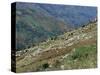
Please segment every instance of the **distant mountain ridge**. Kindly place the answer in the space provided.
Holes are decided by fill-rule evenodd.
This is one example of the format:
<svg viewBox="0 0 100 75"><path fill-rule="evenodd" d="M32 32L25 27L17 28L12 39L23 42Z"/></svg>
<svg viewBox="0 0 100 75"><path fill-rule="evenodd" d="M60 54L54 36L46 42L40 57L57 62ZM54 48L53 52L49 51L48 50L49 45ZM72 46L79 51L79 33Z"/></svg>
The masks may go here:
<svg viewBox="0 0 100 75"><path fill-rule="evenodd" d="M63 5L51 4L47 4L33 3L27 4L29 3L19 3L18 6L18 8L22 7L22 9L26 9L24 8L29 9L36 9L37 11L37 9L43 12L44 13L46 14L44 15L51 16L52 16L58 19L63 20L65 21L63 22L67 22L70 23L71 26L72 24L75 25L82 25L84 23L88 22L93 19L97 16L97 10L96 9L98 8L94 7L84 6L68 5Z"/></svg>
<svg viewBox="0 0 100 75"><path fill-rule="evenodd" d="M39 43L40 42L44 41L49 38L55 36L62 34L65 32L72 30L81 26L84 24L90 23L89 22L89 21L95 18L97 13L96 8L96 7L75 6L59 5L44 4L34 3L22 3L18 2L17 4L16 2L16 49L20 50L21 49L26 48L30 46L34 46L34 45Z"/></svg>

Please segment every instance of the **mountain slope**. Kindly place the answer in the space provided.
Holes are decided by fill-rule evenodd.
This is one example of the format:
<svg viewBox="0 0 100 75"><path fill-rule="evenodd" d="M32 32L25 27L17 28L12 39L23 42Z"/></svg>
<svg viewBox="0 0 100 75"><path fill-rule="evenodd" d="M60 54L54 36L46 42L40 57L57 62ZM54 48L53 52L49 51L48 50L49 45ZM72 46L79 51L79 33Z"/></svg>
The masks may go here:
<svg viewBox="0 0 100 75"><path fill-rule="evenodd" d="M49 38L59 35L63 34L63 33L77 28L83 25L83 24L87 24L88 22L96 17L96 7L90 7L74 6L57 5L45 4L33 3L27 4L29 3L22 3L18 2L17 4L16 2L16 48L17 50L21 50L29 47L37 45L37 44L46 40Z"/></svg>
<svg viewBox="0 0 100 75"><path fill-rule="evenodd" d="M44 15L47 13L44 13L44 11L36 9L35 7L31 9L29 8L25 8L17 7L16 16L16 33L17 37L16 38L17 44L16 48L19 49L27 48L27 46L31 46L39 42L44 41L46 40L44 39L46 39L53 36L61 34L64 32L68 31L72 28L69 28L68 25L67 27L63 21L53 18L55 17Z"/></svg>
<svg viewBox="0 0 100 75"><path fill-rule="evenodd" d="M84 24L90 23L88 22L92 20L95 18L96 18L97 10L96 12L96 7L81 6L78 6L72 5L73 6L67 5L68 6L64 5L59 5L59 6L55 4L56 5L44 4L38 4L40 8L44 9L46 11L51 15L58 19L62 20L67 23L68 23L76 28L82 26Z"/></svg>
<svg viewBox="0 0 100 75"><path fill-rule="evenodd" d="M97 65L97 22L93 22L77 29L63 34L64 35L57 36L57 37L52 39L48 39L46 42L43 42L34 47L32 47L28 49L22 50L24 51L19 51L16 53L17 59L16 58L17 63L16 68L17 72L21 72L36 71L52 70L75 69L93 68L95 68Z"/></svg>

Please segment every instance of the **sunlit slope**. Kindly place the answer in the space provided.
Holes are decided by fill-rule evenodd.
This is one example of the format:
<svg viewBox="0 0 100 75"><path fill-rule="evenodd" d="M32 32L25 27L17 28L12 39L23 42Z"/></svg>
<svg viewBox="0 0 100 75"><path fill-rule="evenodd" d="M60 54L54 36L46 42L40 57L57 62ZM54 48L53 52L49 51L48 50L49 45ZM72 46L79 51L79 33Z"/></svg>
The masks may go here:
<svg viewBox="0 0 100 75"><path fill-rule="evenodd" d="M97 66L97 22L93 22L86 25L83 25L83 26L75 30L65 33L62 35L49 39L45 42L40 43L36 46L26 49L22 51L18 51L16 57L17 55L16 62L17 60L16 70L17 72L21 72L38 71L55 70L72 69L77 69L92 68L96 68Z"/></svg>

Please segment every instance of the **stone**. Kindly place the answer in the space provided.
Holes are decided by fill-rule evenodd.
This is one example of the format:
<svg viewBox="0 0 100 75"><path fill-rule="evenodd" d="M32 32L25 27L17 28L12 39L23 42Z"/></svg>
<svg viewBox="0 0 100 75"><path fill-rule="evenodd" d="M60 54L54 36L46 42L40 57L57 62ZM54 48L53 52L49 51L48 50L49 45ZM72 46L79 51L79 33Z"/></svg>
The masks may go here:
<svg viewBox="0 0 100 75"><path fill-rule="evenodd" d="M64 69L64 65L62 65L60 66L63 71Z"/></svg>

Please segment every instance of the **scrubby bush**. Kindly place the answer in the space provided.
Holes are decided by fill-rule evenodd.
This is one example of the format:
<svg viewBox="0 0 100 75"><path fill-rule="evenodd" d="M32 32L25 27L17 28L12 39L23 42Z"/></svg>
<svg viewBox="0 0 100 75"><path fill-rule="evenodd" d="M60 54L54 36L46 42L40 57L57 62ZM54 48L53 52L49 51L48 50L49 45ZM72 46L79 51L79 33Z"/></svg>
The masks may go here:
<svg viewBox="0 0 100 75"><path fill-rule="evenodd" d="M51 40L56 40L57 38L57 36L53 36L52 38L51 36Z"/></svg>
<svg viewBox="0 0 100 75"><path fill-rule="evenodd" d="M50 64L46 63L42 65L43 69L45 69L49 67L49 65Z"/></svg>

